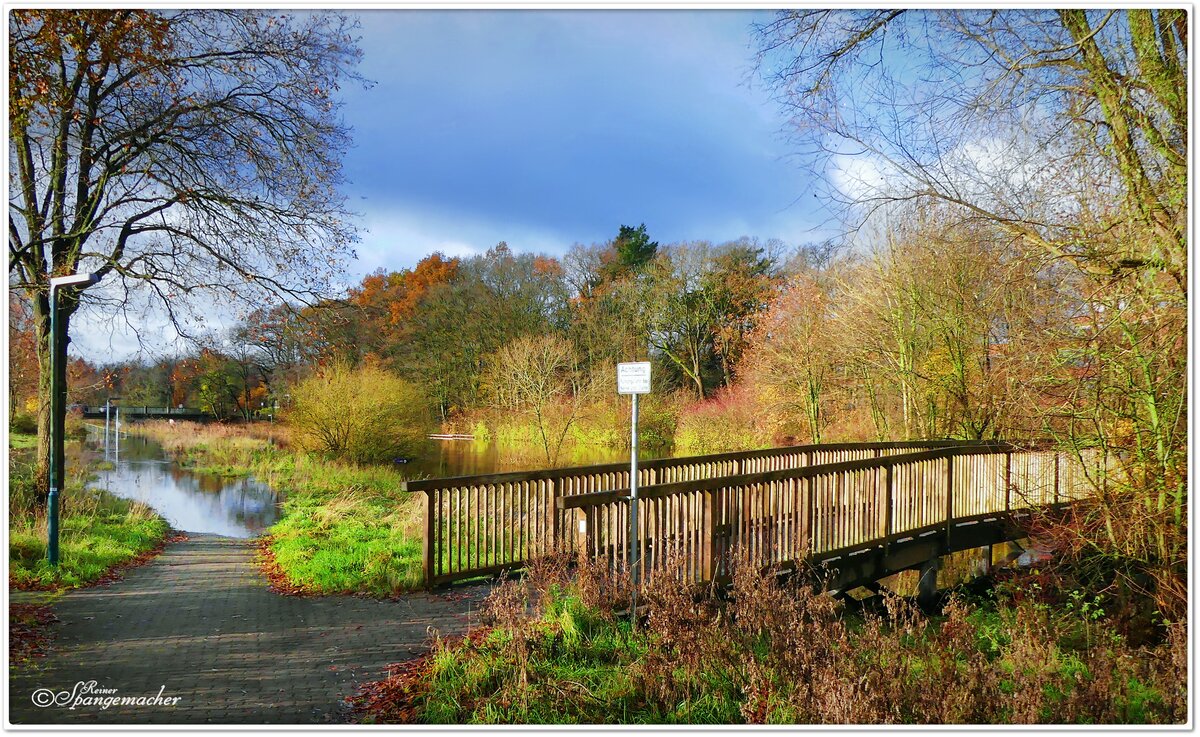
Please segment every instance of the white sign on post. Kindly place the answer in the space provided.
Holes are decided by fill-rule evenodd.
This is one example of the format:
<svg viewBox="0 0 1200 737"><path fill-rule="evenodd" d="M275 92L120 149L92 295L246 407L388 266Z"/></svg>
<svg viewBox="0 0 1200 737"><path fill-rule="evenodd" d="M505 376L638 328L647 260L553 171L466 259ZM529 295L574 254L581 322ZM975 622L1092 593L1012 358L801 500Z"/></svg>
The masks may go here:
<svg viewBox="0 0 1200 737"><path fill-rule="evenodd" d="M631 444L629 538L628 563L632 581L631 604L630 612L633 628L637 629L637 601L638 571L640 564L640 547L638 541L638 433L637 425L638 415L638 395L651 393L651 362L631 362L617 364L617 376L618 394L631 395Z"/></svg>
<svg viewBox="0 0 1200 737"><path fill-rule="evenodd" d="M617 375L618 393L624 395L648 394L651 390L651 362L633 362L629 363L617 363Z"/></svg>

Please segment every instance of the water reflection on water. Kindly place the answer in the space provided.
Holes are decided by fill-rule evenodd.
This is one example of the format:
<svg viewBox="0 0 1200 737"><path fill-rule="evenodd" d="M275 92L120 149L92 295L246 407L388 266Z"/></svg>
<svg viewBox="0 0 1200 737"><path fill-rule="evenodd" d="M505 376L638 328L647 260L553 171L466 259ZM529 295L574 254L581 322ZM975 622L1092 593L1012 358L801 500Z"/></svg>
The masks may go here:
<svg viewBox="0 0 1200 737"><path fill-rule="evenodd" d="M112 464L112 469L99 471L91 486L105 489L117 496L145 503L166 519L175 529L243 538L255 537L278 519L277 495L268 487L252 478L231 478L195 473L181 468L167 459L161 446L145 438L133 436L110 443L107 453L100 438L92 442L92 447Z"/></svg>
<svg viewBox="0 0 1200 737"><path fill-rule="evenodd" d="M102 432L93 432L87 444L90 450L111 463L111 469L98 471L93 486L105 489L118 496L143 502L167 519L176 530L247 538L259 535L279 518L278 497L268 486L251 478L231 478L197 473L181 468L169 459L160 445L142 436L110 437L106 449ZM408 478L444 477L570 466L629 462L629 450L597 448L564 448L554 464L547 464L543 450L533 447L502 447L495 443L464 441L429 441L419 454L397 468ZM639 452L639 458L648 459L664 456L664 451L650 449Z"/></svg>

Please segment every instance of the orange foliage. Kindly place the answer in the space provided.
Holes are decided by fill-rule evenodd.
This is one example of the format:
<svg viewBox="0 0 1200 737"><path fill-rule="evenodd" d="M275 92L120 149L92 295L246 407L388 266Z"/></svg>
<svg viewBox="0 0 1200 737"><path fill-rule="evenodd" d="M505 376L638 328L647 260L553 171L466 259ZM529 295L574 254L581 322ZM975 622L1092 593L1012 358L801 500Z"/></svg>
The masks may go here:
<svg viewBox="0 0 1200 737"><path fill-rule="evenodd" d="M390 273L380 269L366 276L360 286L352 289L350 293L350 302L363 310L381 333L392 333L403 325L415 312L420 302L429 291L438 285L449 282L457 276L460 263L459 258L446 258L442 253L434 253L420 261L414 268Z"/></svg>
<svg viewBox="0 0 1200 737"><path fill-rule="evenodd" d="M19 43L11 45L10 90L10 111L13 116L24 115L40 107L45 115L52 116L55 110L72 104L71 81L61 70L60 64L83 63L87 66L80 70L94 80L102 77L117 59L130 66L151 69L161 66L171 48L169 22L161 13L145 10L77 10L26 9L13 11L13 21L23 28L36 29ZM132 79L129 84L149 84L150 77Z"/></svg>

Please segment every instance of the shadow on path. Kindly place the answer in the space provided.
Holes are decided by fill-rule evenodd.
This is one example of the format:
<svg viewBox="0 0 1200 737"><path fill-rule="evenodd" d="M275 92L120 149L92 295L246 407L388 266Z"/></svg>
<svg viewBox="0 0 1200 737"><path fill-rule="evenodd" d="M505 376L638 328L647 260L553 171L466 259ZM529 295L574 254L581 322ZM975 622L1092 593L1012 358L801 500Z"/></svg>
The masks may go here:
<svg viewBox="0 0 1200 737"><path fill-rule="evenodd" d="M253 541L192 534L189 541L170 545L159 557L112 585L70 592L54 608L60 620L52 653L37 669L23 668L10 674L9 719L12 724L218 724L321 723L341 721L344 699L360 682L382 678L387 665L419 654L427 648L430 628L447 635L465 630L489 588L476 585L451 598L415 592L393 601L350 596L288 597L272 593L255 565ZM36 706L33 697L38 688L60 693L92 680L118 697L180 697L176 706L113 705L104 710L97 706Z"/></svg>

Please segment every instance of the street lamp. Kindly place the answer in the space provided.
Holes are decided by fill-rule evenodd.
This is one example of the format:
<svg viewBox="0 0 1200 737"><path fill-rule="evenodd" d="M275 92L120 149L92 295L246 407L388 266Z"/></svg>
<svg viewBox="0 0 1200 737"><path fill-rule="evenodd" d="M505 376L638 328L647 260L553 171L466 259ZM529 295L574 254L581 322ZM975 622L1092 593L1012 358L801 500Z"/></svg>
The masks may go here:
<svg viewBox="0 0 1200 737"><path fill-rule="evenodd" d="M58 294L58 288L91 285L99 281L99 274L77 274L57 277L49 279L49 294L51 353L51 407L48 506L48 560L51 566L57 566L59 561L59 487L64 484L64 452L66 385L66 354L67 338L65 330L60 329Z"/></svg>

